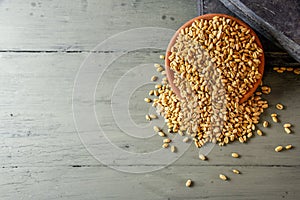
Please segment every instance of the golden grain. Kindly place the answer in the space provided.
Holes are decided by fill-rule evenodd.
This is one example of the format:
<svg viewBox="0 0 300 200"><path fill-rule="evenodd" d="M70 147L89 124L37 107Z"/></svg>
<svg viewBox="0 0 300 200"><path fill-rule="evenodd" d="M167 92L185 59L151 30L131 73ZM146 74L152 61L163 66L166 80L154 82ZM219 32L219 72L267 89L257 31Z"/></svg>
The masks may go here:
<svg viewBox="0 0 300 200"><path fill-rule="evenodd" d="M150 90L149 93L150 97L151 96L154 94L154 90Z"/></svg>
<svg viewBox="0 0 300 200"><path fill-rule="evenodd" d="M284 147L286 148L284 149L288 150L294 147L292 145L288 145Z"/></svg>
<svg viewBox="0 0 300 200"><path fill-rule="evenodd" d="M189 140L188 136L187 138L186 136L183 140L183 142L187 143Z"/></svg>
<svg viewBox="0 0 300 200"><path fill-rule="evenodd" d="M157 119L158 118L157 115L153 114L151 114L148 116L152 119Z"/></svg>
<svg viewBox="0 0 300 200"><path fill-rule="evenodd" d="M228 179L225 175L221 174L220 173L219 177L221 180L226 181Z"/></svg>
<svg viewBox="0 0 300 200"><path fill-rule="evenodd" d="M285 71L278 69L280 70L277 70L278 73L283 73Z"/></svg>
<svg viewBox="0 0 300 200"><path fill-rule="evenodd" d="M165 143L161 146L164 148L168 148L169 144L170 143Z"/></svg>
<svg viewBox="0 0 300 200"><path fill-rule="evenodd" d="M158 80L158 77L156 76L152 76L151 78L151 82L152 81L154 82Z"/></svg>
<svg viewBox="0 0 300 200"><path fill-rule="evenodd" d="M174 152L172 153L176 152L177 149L176 148L173 144L171 147L171 152Z"/></svg>
<svg viewBox="0 0 300 200"><path fill-rule="evenodd" d="M171 141L171 139L167 138L162 141L165 143L170 143Z"/></svg>
<svg viewBox="0 0 300 200"><path fill-rule="evenodd" d="M153 126L153 130L156 132L159 132L161 129L157 126Z"/></svg>
<svg viewBox="0 0 300 200"><path fill-rule="evenodd" d="M230 155L234 158L238 158L239 156L239 154L234 152Z"/></svg>
<svg viewBox="0 0 300 200"><path fill-rule="evenodd" d="M268 121L264 121L263 123L263 127L266 127L264 128L268 127L269 123Z"/></svg>
<svg viewBox="0 0 300 200"><path fill-rule="evenodd" d="M276 152L278 152L282 151L283 147L281 146L277 146L275 149Z"/></svg>
<svg viewBox="0 0 300 200"><path fill-rule="evenodd" d="M251 133L250 131L247 135L248 138L251 138L253 135L252 131Z"/></svg>
<svg viewBox="0 0 300 200"><path fill-rule="evenodd" d="M149 115L145 115L146 120L150 121L151 119Z"/></svg>
<svg viewBox="0 0 300 200"><path fill-rule="evenodd" d="M274 116L275 117L272 117L273 122L278 123L278 118Z"/></svg>
<svg viewBox="0 0 300 200"><path fill-rule="evenodd" d="M244 137L239 137L239 141L240 143L244 143L245 142L243 138Z"/></svg>
<svg viewBox="0 0 300 200"><path fill-rule="evenodd" d="M283 105L278 103L276 106L277 109L279 110L283 110L284 106Z"/></svg>
<svg viewBox="0 0 300 200"><path fill-rule="evenodd" d="M144 101L148 103L152 102L153 101L149 98L144 98Z"/></svg>
<svg viewBox="0 0 300 200"><path fill-rule="evenodd" d="M185 187L191 187L192 184L192 180L189 179L187 180L185 185L187 186Z"/></svg>
<svg viewBox="0 0 300 200"><path fill-rule="evenodd" d="M154 88L158 89L162 88L162 85L160 84L158 84L154 86L156 87Z"/></svg>
<svg viewBox="0 0 300 200"><path fill-rule="evenodd" d="M156 71L158 72L162 72L164 70L163 67L157 67Z"/></svg>
<svg viewBox="0 0 300 200"><path fill-rule="evenodd" d="M295 70L294 68L294 73L298 75L300 74L300 68L296 68Z"/></svg>
<svg viewBox="0 0 300 200"><path fill-rule="evenodd" d="M290 134L291 133L291 129L287 127L284 128L284 129L287 134Z"/></svg>
<svg viewBox="0 0 300 200"><path fill-rule="evenodd" d="M160 131L159 130L158 135L161 137L165 137L166 136L164 132Z"/></svg>
<svg viewBox="0 0 300 200"><path fill-rule="evenodd" d="M263 134L263 132L262 131L258 129L257 131L257 135L262 136Z"/></svg>
<svg viewBox="0 0 300 200"><path fill-rule="evenodd" d="M207 159L205 155L201 154L199 154L199 159L204 161L205 160Z"/></svg>
<svg viewBox="0 0 300 200"><path fill-rule="evenodd" d="M165 56L164 55L160 55L159 58L161 59L165 59Z"/></svg>

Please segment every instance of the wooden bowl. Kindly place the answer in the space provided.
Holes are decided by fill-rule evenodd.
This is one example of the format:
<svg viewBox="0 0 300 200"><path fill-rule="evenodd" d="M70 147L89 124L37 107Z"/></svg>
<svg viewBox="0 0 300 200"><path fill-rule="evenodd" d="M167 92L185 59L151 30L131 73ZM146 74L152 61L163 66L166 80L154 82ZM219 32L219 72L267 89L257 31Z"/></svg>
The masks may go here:
<svg viewBox="0 0 300 200"><path fill-rule="evenodd" d="M170 69L170 60L167 58L170 56L171 52L170 50L176 41L178 35L181 29L188 27L190 27L195 20L205 19L207 20L211 19L216 16L228 18L235 21L240 25L241 25L249 29L250 29L250 34L255 36L255 41L258 47L262 48L263 49L260 41L258 37L254 31L245 23L238 19L224 14L219 14L213 13L215 14L207 14L199 16L190 20L178 29L172 38L168 46L165 57L165 65L167 77L169 83L175 94L179 97L181 97L179 89L177 88L173 82L174 78L174 71ZM240 99L240 103L242 103L246 101L256 90L260 83L263 75L265 62L264 54L263 52L260 58L261 63L258 67L258 71L262 76L261 77L253 86L243 97L244 98Z"/></svg>

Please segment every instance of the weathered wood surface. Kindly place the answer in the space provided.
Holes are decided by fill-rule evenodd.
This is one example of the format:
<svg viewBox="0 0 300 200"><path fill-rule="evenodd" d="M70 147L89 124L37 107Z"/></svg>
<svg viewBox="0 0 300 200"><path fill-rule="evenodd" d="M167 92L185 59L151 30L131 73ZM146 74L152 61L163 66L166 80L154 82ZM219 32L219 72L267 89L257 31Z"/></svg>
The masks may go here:
<svg viewBox="0 0 300 200"><path fill-rule="evenodd" d="M73 199L77 200L86 199L128 199L163 200L167 199L176 200L186 199L190 200L207 199L217 200L232 199L298 199L299 177L294 175L300 173L299 168L295 167L238 167L244 173L240 175L232 174L230 171L233 167L221 166L212 166L208 167L198 166L171 166L160 171L142 175L140 174L129 174L123 173L100 166L83 167L79 168L65 167L56 166L58 167L47 167L41 168L25 167L21 169L1 169L1 198L4 199ZM192 189L184 186L187 178L191 178L196 181ZM218 177L220 171L232 178L227 182L222 181Z"/></svg>
<svg viewBox="0 0 300 200"><path fill-rule="evenodd" d="M196 6L194 0L182 1L166 0L168 1L154 0L144 1L138 0L122 0L124 1L112 0L108 1L86 0L60 1L61 0L43 1L38 1L18 0L13 2L1 0L0 3L0 18L3 19L0 23L1 30L0 39L1 50L27 51L87 51L91 50L100 42L110 36L126 30L139 27L156 26L166 28L176 29L184 22L191 18L196 16Z"/></svg>
<svg viewBox="0 0 300 200"><path fill-rule="evenodd" d="M259 195L269 195L269 197L284 195L286 190L295 196L299 195L295 189L281 185L299 185L299 145L299 109L298 100L295 95L299 93L300 78L292 74L280 75L268 70L265 82L272 87L273 93L267 97L272 107L264 115L263 119L270 121L269 113L276 112L274 105L278 102L283 102L287 109L280 112L280 119L295 124L293 128L294 134L288 135L283 132L280 124L273 124L269 129L262 129L266 135L262 137L257 136L247 144L234 143L225 147L215 147L209 155L209 162L201 162L197 157L198 150L193 146L177 161L170 166L173 170L165 169L157 172L142 174L138 176L119 172L105 167L94 159L86 150L80 141L74 127L72 114L71 99L74 77L80 63L87 54L52 54L4 53L2 57L2 65L10 67L1 73L1 89L6 94L1 96L2 108L1 145L2 179L1 194L7 197L31 195L37 199L51 187L54 187L53 192L47 194L45 199L61 196L80 199L84 195L91 199L97 197L121 199L121 196L138 198L134 193L128 193L127 190L135 190L135 185L139 185L137 194L143 191L147 194L146 198L162 199L167 196L177 200L184 196L192 199L200 196L215 199L222 199L222 195L228 195L235 199L250 198L257 199ZM117 145L124 149L135 152L148 152L159 148L162 140L156 136L146 140L132 138L115 131L111 136L111 140ZM112 69L120 67L129 69L132 64L157 61L158 53L137 52L128 55L113 65ZM233 183L238 185L229 195L223 187L232 187L227 183L219 182L217 175L223 169L230 169L235 167L248 174L249 181L241 174L242 181L231 176ZM111 129L116 127L109 112L111 108L106 106L103 100L105 110L101 110L102 115ZM131 112L136 113L135 119L139 125L145 123L143 114L147 111L147 104L138 109ZM297 147L289 152L275 153L273 149L279 144L291 144ZM189 176L193 176L196 183L195 188L186 192L182 182ZM137 171L145 166L131 166L132 162L125 159L119 164L125 167L136 167ZM241 154L241 159L231 159L230 154L234 150ZM157 182L161 182L166 188L166 194L157 189ZM200 184L202 180L213 181L212 187ZM255 196L250 196L246 190L250 185ZM117 181L118 190L108 189L108 185L115 185ZM168 181L163 181L171 177L174 182L171 187ZM103 149L107 156L116 156L110 154L109 150ZM147 94L147 87L141 89L141 93ZM134 99L131 103L135 105L139 99ZM37 186L39 192L33 191ZM90 194L90 190L98 190ZM269 185L260 190L265 184ZM16 193L6 192L15 190ZM97 143L101 147L101 140ZM115 79L110 81L115 84ZM148 185L153 190L147 189Z"/></svg>
<svg viewBox="0 0 300 200"><path fill-rule="evenodd" d="M284 134L281 124L273 124L269 129L262 129L266 136L254 138L246 144L235 143L221 148L217 146L208 154L209 161L203 163L197 158L198 150L193 145L175 162L168 167L154 163L149 166L147 157L139 161L137 165L126 157L112 160L109 167L98 161L86 150L77 133L73 119L72 106L72 92L77 71L90 50L108 36L134 27L153 26L165 27L175 29L188 19L196 16L195 1L115 1L90 1L66 2L0 1L1 16L0 29L0 88L2 92L0 98L1 111L0 138L0 199L262 199L299 199L300 171L300 147L299 107L300 77L291 73L283 74L276 74L268 66L264 82L272 87L272 93L264 98L269 100L271 107L261 118L270 121L269 113L278 112L281 120L294 124L292 135ZM97 105L102 109L97 111L97 115L104 124L103 128L109 134L109 138L114 144L127 151L143 153L160 149L161 138L154 136L147 139L139 139L125 135L114 123L110 105L110 91L123 73L140 64L159 62L158 56L162 51L145 49L124 55L110 66L103 77L106 89L96 91ZM131 99L129 107L132 119L137 125L146 125L143 114L149 111L149 105L141 102L152 84L147 84L136 90ZM164 168L150 173L138 174L126 173L111 169L118 168L139 171L146 168L158 166ZM273 151L277 144L291 144L295 146L293 150L277 153ZM83 90L82 99L75 99L75 103L85 106L93 106L91 102L84 99L86 94ZM223 182L217 177L220 172L232 178L229 182ZM283 103L287 108L280 112L275 110L274 105L279 102ZM191 178L196 182L193 188L184 187L187 178ZM111 153L109 149L102 149L107 159L119 156ZM241 154L241 159L234 159L229 156L233 150ZM233 167L241 170L242 175L234 175L230 171ZM153 68L147 68L150 77L157 72ZM105 141L97 140L95 146L102 146ZM123 85L123 89L130 89L130 85ZM99 73L95 67L90 73ZM100 58L106 52L98 52ZM83 121L89 123L89 116ZM97 131L92 128L86 131Z"/></svg>

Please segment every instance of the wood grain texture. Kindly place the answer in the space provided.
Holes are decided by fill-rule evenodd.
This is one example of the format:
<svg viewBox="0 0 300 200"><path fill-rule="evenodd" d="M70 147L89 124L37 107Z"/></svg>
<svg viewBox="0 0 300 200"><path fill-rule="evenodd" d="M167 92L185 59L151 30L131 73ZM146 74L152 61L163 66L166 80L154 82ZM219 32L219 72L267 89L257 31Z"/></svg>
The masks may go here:
<svg viewBox="0 0 300 200"><path fill-rule="evenodd" d="M1 29L0 36L0 44L1 50L11 50L18 51L22 50L37 51L87 51L91 50L99 43L110 36L129 29L142 27L155 26L166 28L176 29L180 27L182 23L196 16L197 9L193 0L183 1L166 0L168 1L154 0L145 1L135 0L112 0L108 1L104 0L99 1L95 0L84 0L62 1L57 0L36 2L25 0L18 0L13 2L9 1L1 1L0 12L0 18L6 20L1 20L0 25Z"/></svg>
<svg viewBox="0 0 300 200"><path fill-rule="evenodd" d="M75 78L81 64L88 55L90 50L101 41L111 35L134 27L155 26L175 29L188 19L196 16L197 9L195 1L137 1L133 0L121 1L55 1L48 2L20 1L0 1L0 15L2 19L0 23L0 90L1 120L0 129L0 199L118 199L237 199L299 199L300 171L299 153L300 149L299 104L300 78L292 73L278 74L271 70L272 65L267 66L264 83L272 87L272 93L265 97L270 103L270 107L261 117L271 122L270 113L277 112L281 122L263 130L266 135L261 137L256 136L246 144L234 143L225 147L215 147L208 155L208 162L198 160L198 150L193 145L186 151L179 149L178 153L185 153L178 160L167 167L158 163L149 164L148 157L141 159L138 165L127 157L119 157L108 149L101 149L106 159L112 158L109 167L95 159L86 149L80 139L73 120L72 103L72 95ZM150 129L144 117L151 107L142 100L154 84L149 83L150 77L156 73L152 63L162 62L158 57L163 51L148 49L136 50L121 57L109 66L98 85L96 92L96 113L104 130L112 142L121 149L131 152L142 153L158 150L162 143L161 138L155 135L146 139L140 139L126 135L116 124L111 111L111 91L125 73L142 64L150 67L144 69L149 77L141 87L137 87L132 94L128 105L132 120L138 125L146 126L145 131ZM73 100L80 105L78 112L84 113L84 109L93 106L93 102L87 98L87 91L83 91L81 98ZM138 171L146 168L159 166L163 169L149 173L135 174L121 172L111 168L132 169ZM291 144L295 146L293 150L277 153L273 149L279 144ZM293 134L286 135L281 127L283 122L293 123ZM222 182L218 177L219 173L224 173L230 177L230 182ZM278 102L283 103L287 108L279 112L273 107ZM185 182L190 177L195 183L194 188L185 188ZM110 54L115 55L116 51L92 53L100 57ZM98 73L100 68L92 68L87 75L86 83L90 75ZM106 144L106 140L96 140L93 145L101 147ZM234 159L229 156L234 150L241 155L241 159ZM230 171L234 167L241 171L242 175L234 175ZM89 125L90 117L84 116L82 120ZM130 85L123 84L122 89L131 90ZM91 127L85 130L95 132L99 131ZM137 78L138 73L132 76L133 81ZM131 131L136 128L128 126ZM162 123L161 117L157 122Z"/></svg>
<svg viewBox="0 0 300 200"><path fill-rule="evenodd" d="M5 169L1 170L1 178L0 182L2 199L72 199L76 200L85 199L140 199L151 200L155 199L159 200L168 199L175 200L186 199L190 200L203 199L221 200L226 199L261 199L262 195L265 199L297 199L299 196L298 188L300 180L295 174L299 174L299 168L291 167L235 167L243 173L239 175L233 174L231 171L233 167L219 166L204 167L200 166L171 166L160 171L146 174L129 174L123 173L103 167L96 166L87 168L56 167L41 168ZM218 178L220 172L227 175L232 180L224 182ZM195 182L192 188L185 188L185 181L190 178Z"/></svg>
<svg viewBox="0 0 300 200"><path fill-rule="evenodd" d="M144 193L145 199L195 199L199 197L211 199L221 199L225 197L235 199L258 199L262 194L268 199L289 195L294 200L299 194L295 188L299 183L299 170L300 166L299 151L300 140L299 135L299 106L294 94L299 94L300 78L292 73L280 74L267 70L264 82L272 87L272 93L265 97L269 100L271 108L261 117L271 122L271 128L261 128L266 135L261 137L257 136L245 144L235 143L222 148L217 146L208 155L209 161L203 162L198 159L198 150L193 145L174 163L169 168L147 174L137 175L119 172L108 168L93 158L86 150L79 139L73 121L71 101L74 78L81 62L88 54L84 53L66 54L59 53L43 54L21 53L1 53L2 66L10 66L0 73L1 79L1 89L5 95L1 97L2 112L0 132L1 138L0 148L1 152L1 189L2 199L11 199L15 198L34 199L70 198L77 199L85 197L89 199L125 199L136 198ZM146 139L138 139L130 137L118 130L111 114L110 106L104 101L106 97L98 102L102 107L100 120L105 120L105 129L110 135L110 140L124 150L135 152L148 152L160 148L161 138L157 136ZM155 53L151 51L142 50L141 52L133 52L123 57L110 66L111 76L105 77L113 86L119 77L120 68L127 70L140 63L153 63L158 61L159 52ZM133 118L137 124L145 124L144 114L150 108L144 102L139 106L131 107ZM237 168L245 173L227 183L220 182L217 175L224 170L227 174L231 168ZM131 104L136 105L146 94L151 85L147 85L135 91L139 98L132 98ZM120 165L124 168L133 167L137 170L146 166L142 165L132 166L132 161L125 158L120 162L110 164L111 166ZM273 149L279 144L292 144L296 147L289 151L277 153ZM281 128L283 122L290 122L294 125L293 130L295 134L287 135ZM279 113L282 124L273 124L269 116L273 111ZM184 186L184 180L189 177L194 177L195 187L187 190ZM282 111L278 111L273 107L278 102L283 103L287 108ZM234 150L241 155L241 159L234 159L229 156ZM103 149L103 153L110 157L116 156L109 153L109 149ZM159 187L158 183L165 185L165 191ZM229 193L225 192L231 187L236 188ZM45 194L49 188L53 189L52 193ZM104 92L99 91L99 100ZM114 184L118 190L109 187ZM253 192L247 191L250 185ZM95 144L101 146L101 140ZM288 189L285 185L292 185ZM156 73L153 67L152 74ZM138 191L130 193L126 191Z"/></svg>

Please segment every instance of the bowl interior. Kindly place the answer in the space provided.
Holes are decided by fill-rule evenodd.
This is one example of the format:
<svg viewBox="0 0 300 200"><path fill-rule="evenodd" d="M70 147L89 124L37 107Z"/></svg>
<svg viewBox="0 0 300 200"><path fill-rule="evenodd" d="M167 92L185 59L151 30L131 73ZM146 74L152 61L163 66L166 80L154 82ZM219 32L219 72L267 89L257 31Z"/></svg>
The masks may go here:
<svg viewBox="0 0 300 200"><path fill-rule="evenodd" d="M205 14L207 15L202 15L192 19L187 22L182 26L178 29L170 41L170 42L167 49L165 57L165 64L166 72L169 84L173 90L176 95L181 98L180 92L173 82L174 78L174 71L170 69L170 60L167 58L171 55L171 51L170 51L172 47L175 43L178 35L181 29L188 27L190 27L195 20L206 19L211 19L216 16L228 18L235 21L240 25L241 25L249 29L250 29L250 34L254 36L255 36L255 41L258 47L259 47L263 49L260 41L258 37L254 31L246 24L240 20L231 16L223 14ZM249 91L244 95L242 99L240 99L240 103L244 102L254 93L261 82L262 78L262 76L261 76ZM263 52L260 58L261 63L260 64L258 68L259 73L263 76L265 61L264 54Z"/></svg>

